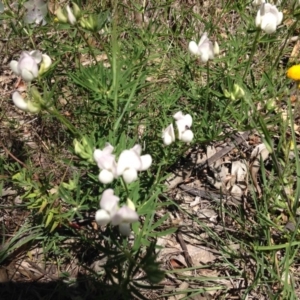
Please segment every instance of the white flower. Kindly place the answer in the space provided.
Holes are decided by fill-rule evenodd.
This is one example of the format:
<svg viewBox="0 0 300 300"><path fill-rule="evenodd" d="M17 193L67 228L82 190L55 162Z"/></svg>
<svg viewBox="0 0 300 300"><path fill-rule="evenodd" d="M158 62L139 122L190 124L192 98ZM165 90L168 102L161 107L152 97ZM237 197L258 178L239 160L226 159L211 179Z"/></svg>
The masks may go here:
<svg viewBox="0 0 300 300"><path fill-rule="evenodd" d="M138 221L138 214L134 210L129 207L125 205L117 211L114 215L111 220L111 224L115 226L118 225L120 233L125 236L129 236L131 231L130 226L131 223Z"/></svg>
<svg viewBox="0 0 300 300"><path fill-rule="evenodd" d="M15 74L21 76L24 81L29 82L38 77L39 73L39 66L38 66L41 62L41 67L40 72L43 73L48 70L51 64L51 60L49 56L45 54L42 54L39 50L35 50L30 52L26 51L22 52L18 61L14 60L13 59L10 63L10 67Z"/></svg>
<svg viewBox="0 0 300 300"><path fill-rule="evenodd" d="M128 199L128 205L125 205L119 209L118 205L120 198L114 195L114 191L112 189L108 189L103 192L100 202L100 207L101 209L97 211L95 215L95 219L98 225L102 226L106 225L110 223L114 226L119 226L120 233L125 236L129 236L131 231L130 224L134 222L138 221L138 214L136 213L134 205L131 200Z"/></svg>
<svg viewBox="0 0 300 300"><path fill-rule="evenodd" d="M143 155L141 155L142 149L140 145L138 144L136 144L131 150L136 152L140 157L142 163L141 167L139 171L144 171L148 169L151 166L152 162L152 158L149 154Z"/></svg>
<svg viewBox="0 0 300 300"><path fill-rule="evenodd" d="M118 160L117 169L117 175L120 176L122 175L123 178L126 183L130 183L136 180L138 176L137 172L146 170L151 166L152 162L152 158L149 154L140 156L141 152L141 146L139 145L135 145L134 147L129 150L123 150Z"/></svg>
<svg viewBox="0 0 300 300"><path fill-rule="evenodd" d="M168 146L169 145L173 142L175 141L175 135L174 131L173 124L171 124L166 128L164 129L162 133L162 137L164 145Z"/></svg>
<svg viewBox="0 0 300 300"><path fill-rule="evenodd" d="M43 0L31 0L24 3L24 7L28 10L27 11L24 17L24 21L29 24L33 23L45 25L47 23L45 19L46 16L48 12L47 1Z"/></svg>
<svg viewBox="0 0 300 300"><path fill-rule="evenodd" d="M183 141L184 142L188 143L191 142L194 136L192 130L191 132L190 128L192 125L192 118L190 114L188 114L184 115L181 111L179 111L173 116L176 121L176 123L178 131L178 139Z"/></svg>
<svg viewBox="0 0 300 300"><path fill-rule="evenodd" d="M24 99L19 92L14 92L12 96L13 101L16 106L20 109L24 111L27 111L28 109L28 104Z"/></svg>
<svg viewBox="0 0 300 300"><path fill-rule="evenodd" d="M112 189L108 189L104 191L100 200L100 207L101 209L96 212L95 219L96 221L100 226L107 225L111 220L118 210L119 197L118 197L114 195L114 191Z"/></svg>
<svg viewBox="0 0 300 300"><path fill-rule="evenodd" d="M39 112L41 108L39 104L37 103L35 103L27 99L25 100L21 95L19 92L14 92L12 96L13 101L16 106L20 109L24 111L33 113L37 113Z"/></svg>
<svg viewBox="0 0 300 300"><path fill-rule="evenodd" d="M191 41L189 44L189 50L192 54L200 56L200 58L202 62L206 62L210 59L214 59L214 55L220 54L219 53L219 46L217 42L214 43L214 46L213 44L209 39L207 36L207 33L204 33L201 38L198 45L195 41Z"/></svg>
<svg viewBox="0 0 300 300"><path fill-rule="evenodd" d="M278 11L277 7L268 3L263 3L258 11L255 21L257 27L259 27L264 31L269 34L274 33L276 30L277 26L281 24L283 17L283 13Z"/></svg>
<svg viewBox="0 0 300 300"><path fill-rule="evenodd" d="M105 184L110 183L117 177L116 173L116 169L117 165L115 159L115 155L112 154L114 147L108 143L106 143L106 145L103 150L96 149L93 155L96 162L101 171L99 175L99 181Z"/></svg>
<svg viewBox="0 0 300 300"><path fill-rule="evenodd" d="M108 189L103 192L103 193L99 203L100 204L100 208L106 210L111 216L115 214L118 208L119 197L115 196L114 193L113 189Z"/></svg>
<svg viewBox="0 0 300 300"><path fill-rule="evenodd" d="M10 66L13 72L17 75L21 76L23 80L29 82L33 80L34 78L38 77L38 64L41 62L42 58L42 54L38 51L30 51L32 52L23 51L21 54L19 61L14 60L10 62Z"/></svg>
<svg viewBox="0 0 300 300"><path fill-rule="evenodd" d="M95 220L98 225L102 226L106 225L111 221L111 217L109 213L103 209L99 209L101 210L97 210L95 216Z"/></svg>
<svg viewBox="0 0 300 300"><path fill-rule="evenodd" d="M266 0L254 0L252 3L252 5L254 5L258 6L266 2L264 1Z"/></svg>

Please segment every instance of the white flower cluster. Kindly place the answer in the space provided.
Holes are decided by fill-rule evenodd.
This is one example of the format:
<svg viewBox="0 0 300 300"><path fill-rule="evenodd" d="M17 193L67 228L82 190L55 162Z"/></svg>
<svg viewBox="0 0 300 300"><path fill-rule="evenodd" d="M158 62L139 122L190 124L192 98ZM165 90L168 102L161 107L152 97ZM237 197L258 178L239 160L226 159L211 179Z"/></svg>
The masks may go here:
<svg viewBox="0 0 300 300"><path fill-rule="evenodd" d="M177 127L178 133L178 139L182 141L187 143L191 142L194 136L193 132L190 129L192 125L192 118L190 114L185 115L180 111L173 115ZM163 142L165 145L169 145L173 142L175 141L175 134L173 124L171 123L168 127L163 130L162 135Z"/></svg>
<svg viewBox="0 0 300 300"><path fill-rule="evenodd" d="M114 226L119 226L120 233L125 236L129 236L131 231L130 226L131 223L138 221L138 215L135 210L135 207L131 200L128 199L127 205L123 205L120 209L118 205L120 198L115 195L113 189L108 189L103 192L100 201L100 210L97 211L95 215L95 219L98 225L102 226L106 225L110 223Z"/></svg>
<svg viewBox="0 0 300 300"><path fill-rule="evenodd" d="M145 171L151 166L152 162L152 158L149 154L141 155L141 146L137 144L132 148L128 150L123 150L119 157L118 162L116 162L114 153L112 155L114 148L111 144L107 143L103 150L97 149L95 150L93 155L96 162L101 171L99 175L99 182L106 184L110 183L121 175L126 183L130 183L134 181L138 178L138 171Z"/></svg>
<svg viewBox="0 0 300 300"><path fill-rule="evenodd" d="M18 61L14 60L10 61L10 68L16 75L21 76L22 79L27 82L31 82L40 75L46 72L50 67L52 63L51 59L48 55L44 54L37 50L27 52L29 51L23 51ZM33 99L24 99L20 93L16 91L13 93L12 98L15 105L21 110L33 113L37 113L40 109L40 103L34 103ZM37 93L38 94L37 90L33 93L37 96L35 98L38 99Z"/></svg>
<svg viewBox="0 0 300 300"><path fill-rule="evenodd" d="M36 50L28 52L29 51L23 51L18 61L14 60L13 59L10 63L10 67L15 74L21 76L24 81L29 82L36 78L43 73L47 71L50 67L52 62L50 57L48 55L44 54L37 50Z"/></svg>

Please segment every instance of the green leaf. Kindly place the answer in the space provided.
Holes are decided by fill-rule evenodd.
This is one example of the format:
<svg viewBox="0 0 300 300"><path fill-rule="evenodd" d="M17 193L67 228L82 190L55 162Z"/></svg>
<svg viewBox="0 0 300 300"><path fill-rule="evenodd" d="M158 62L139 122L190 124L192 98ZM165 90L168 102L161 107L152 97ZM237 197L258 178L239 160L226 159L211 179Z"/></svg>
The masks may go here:
<svg viewBox="0 0 300 300"><path fill-rule="evenodd" d="M49 211L48 215L46 220L45 227L48 227L53 218L54 215L52 211Z"/></svg>
<svg viewBox="0 0 300 300"><path fill-rule="evenodd" d="M150 231L153 231L154 230L161 225L169 218L169 214L166 214L155 223L150 227Z"/></svg>
<svg viewBox="0 0 300 300"><path fill-rule="evenodd" d="M56 229L60 222L58 221L54 221L50 230L50 233L54 231Z"/></svg>
<svg viewBox="0 0 300 300"><path fill-rule="evenodd" d="M139 207L138 206L138 210L137 210L139 215L143 215L153 212L155 207L155 203L154 203L153 199L149 199L149 200L145 202Z"/></svg>

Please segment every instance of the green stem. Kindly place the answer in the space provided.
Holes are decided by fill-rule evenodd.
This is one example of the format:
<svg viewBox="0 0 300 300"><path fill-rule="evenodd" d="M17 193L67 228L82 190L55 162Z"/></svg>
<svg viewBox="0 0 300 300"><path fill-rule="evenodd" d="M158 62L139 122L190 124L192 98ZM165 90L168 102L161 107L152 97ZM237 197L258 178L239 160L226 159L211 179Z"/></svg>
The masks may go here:
<svg viewBox="0 0 300 300"><path fill-rule="evenodd" d="M299 246L300 246L300 242L298 241L294 241L294 242L277 245L263 246L253 246L254 248L254 250L261 251L267 251L283 249L288 247Z"/></svg>
<svg viewBox="0 0 300 300"><path fill-rule="evenodd" d="M207 111L207 107L210 114L211 111L211 103L209 101L209 94L210 86L209 88L210 77L209 66L209 62L208 60L206 65L207 73L207 84L206 95L205 106L204 111Z"/></svg>
<svg viewBox="0 0 300 300"><path fill-rule="evenodd" d="M36 46L32 38L32 36L28 30L26 30L28 29L24 27L20 21L19 24L22 28L22 29L29 38L31 43L33 47L33 49L36 49Z"/></svg>
<svg viewBox="0 0 300 300"><path fill-rule="evenodd" d="M127 196L129 199L129 192L127 184L124 180L122 176L121 178L123 186L126 191Z"/></svg>
<svg viewBox="0 0 300 300"><path fill-rule="evenodd" d="M273 69L278 67L279 60L282 59L282 55L284 48L285 50L286 45L292 34L293 33L294 33L296 28L297 28L298 23L298 19L297 19L289 30L289 33L287 34L283 44L277 56L274 64L272 64L272 66L269 72L269 74L272 74L273 70Z"/></svg>
<svg viewBox="0 0 300 300"><path fill-rule="evenodd" d="M77 25L75 25L79 33L85 42L89 49L91 54L94 59L96 64L97 64L97 59L93 50L91 46L86 38L84 34L79 27L77 23L75 24Z"/></svg>
<svg viewBox="0 0 300 300"><path fill-rule="evenodd" d="M111 44L112 42L112 64L113 78L113 82L112 86L114 95L114 106L113 104L114 110L114 114L115 118L117 116L118 102L118 85L117 87L118 81L117 62L118 45L116 27L117 17L115 17L113 22L112 35Z"/></svg>
<svg viewBox="0 0 300 300"><path fill-rule="evenodd" d="M247 75L252 61L254 56L254 52L255 53L258 42L258 39L260 34L260 30L257 30L256 34L252 48L250 56L248 60L248 63L243 76L242 79L243 80L245 79L246 75Z"/></svg>

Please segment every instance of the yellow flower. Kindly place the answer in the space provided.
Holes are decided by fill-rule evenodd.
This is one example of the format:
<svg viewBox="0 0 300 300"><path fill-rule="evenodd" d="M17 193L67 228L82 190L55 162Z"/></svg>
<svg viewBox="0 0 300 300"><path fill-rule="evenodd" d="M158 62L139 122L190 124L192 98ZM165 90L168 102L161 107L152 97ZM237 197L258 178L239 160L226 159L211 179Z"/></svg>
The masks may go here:
<svg viewBox="0 0 300 300"><path fill-rule="evenodd" d="M300 65L295 65L291 67L290 67L287 72L287 77L294 80L299 81L300 79Z"/></svg>

